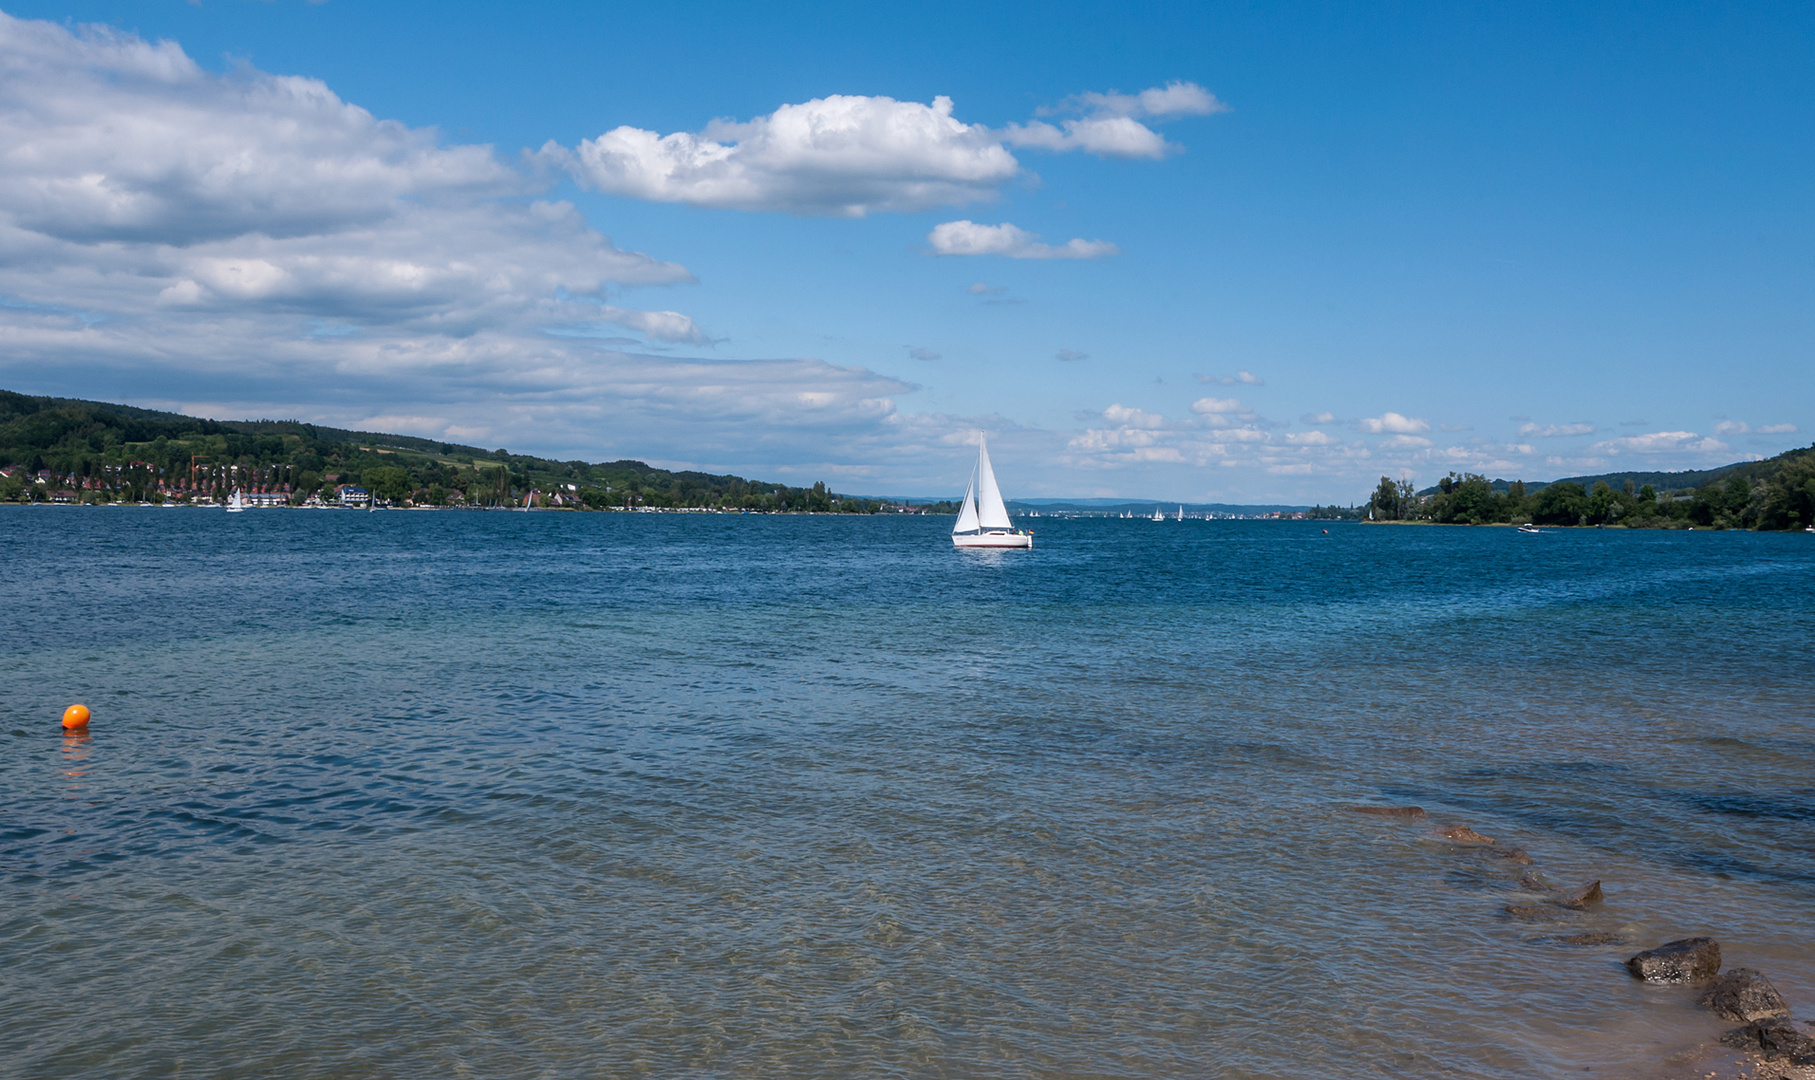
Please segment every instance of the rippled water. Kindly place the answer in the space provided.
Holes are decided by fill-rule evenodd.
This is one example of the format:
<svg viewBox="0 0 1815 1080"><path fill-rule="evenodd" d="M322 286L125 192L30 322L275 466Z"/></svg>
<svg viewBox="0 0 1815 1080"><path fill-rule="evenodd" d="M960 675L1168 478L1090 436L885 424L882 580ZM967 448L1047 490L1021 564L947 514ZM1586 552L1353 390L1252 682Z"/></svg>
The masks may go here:
<svg viewBox="0 0 1815 1080"><path fill-rule="evenodd" d="M1033 552L953 552L942 519L198 511L0 507L7 673L0 713L0 1076L1540 1077L1642 1074L1726 1026L1693 1008L1693 992L1636 985L1618 961L1659 940L1707 932L1815 1017L1815 536L1369 527L1235 522L1042 521ZM1552 884L1605 880L1606 904L1553 924L1508 918L1524 866L1434 837L1457 822L1529 851ZM1348 803L1420 803L1432 818L1406 823L1345 812ZM65 740L56 717L77 699L95 710L91 736ZM1590 929L1620 933L1629 944L1563 946L1553 938Z"/></svg>

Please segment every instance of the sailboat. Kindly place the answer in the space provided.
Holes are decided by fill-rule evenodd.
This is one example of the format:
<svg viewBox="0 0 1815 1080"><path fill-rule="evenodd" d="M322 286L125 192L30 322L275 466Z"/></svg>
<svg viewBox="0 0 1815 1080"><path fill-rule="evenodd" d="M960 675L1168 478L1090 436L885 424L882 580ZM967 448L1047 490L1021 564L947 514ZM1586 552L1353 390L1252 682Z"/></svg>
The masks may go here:
<svg viewBox="0 0 1815 1080"><path fill-rule="evenodd" d="M1176 516L1174 520L1180 522L1184 521L1182 504L1178 508Z"/></svg>
<svg viewBox="0 0 1815 1080"><path fill-rule="evenodd" d="M1162 509L1157 504L1156 506L1151 520L1155 522L1161 522L1165 521Z"/></svg>
<svg viewBox="0 0 1815 1080"><path fill-rule="evenodd" d="M985 442L980 441L977 470L967 491L952 533L954 547L967 548L1032 548L1032 533L1015 529L1008 515L992 469Z"/></svg>
<svg viewBox="0 0 1815 1080"><path fill-rule="evenodd" d="M227 512L231 513L244 511L248 505L239 488L236 487L234 490L226 507Z"/></svg>

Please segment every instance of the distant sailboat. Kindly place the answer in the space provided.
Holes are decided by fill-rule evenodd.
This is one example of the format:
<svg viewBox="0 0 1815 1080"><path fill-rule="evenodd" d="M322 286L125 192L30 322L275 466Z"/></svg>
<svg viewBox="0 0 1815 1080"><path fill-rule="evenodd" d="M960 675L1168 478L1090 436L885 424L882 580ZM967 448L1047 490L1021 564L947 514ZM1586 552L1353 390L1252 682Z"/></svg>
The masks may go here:
<svg viewBox="0 0 1815 1080"><path fill-rule="evenodd" d="M243 497L240 489L235 488L225 509L230 513L242 512L249 506Z"/></svg>
<svg viewBox="0 0 1815 1080"><path fill-rule="evenodd" d="M1184 520L1182 504L1178 508L1175 520L1181 522Z"/></svg>
<svg viewBox="0 0 1815 1080"><path fill-rule="evenodd" d="M1155 522L1162 522L1165 520L1162 509L1156 505L1153 515L1151 520Z"/></svg>
<svg viewBox="0 0 1815 1080"><path fill-rule="evenodd" d="M977 470L967 491L952 533L954 547L967 548L1032 548L1032 534L1014 529L997 485L985 443L980 441Z"/></svg>

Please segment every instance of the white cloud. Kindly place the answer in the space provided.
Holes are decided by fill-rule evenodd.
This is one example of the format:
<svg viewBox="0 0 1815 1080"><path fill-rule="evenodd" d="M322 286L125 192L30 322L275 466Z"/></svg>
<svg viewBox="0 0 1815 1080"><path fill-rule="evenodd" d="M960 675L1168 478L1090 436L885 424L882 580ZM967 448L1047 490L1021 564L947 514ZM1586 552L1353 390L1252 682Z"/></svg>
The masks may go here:
<svg viewBox="0 0 1815 1080"><path fill-rule="evenodd" d="M1230 111L1228 106L1202 87L1194 83L1174 80L1163 87L1151 88L1132 95L1113 92L1080 94L1056 107L1038 110L1042 114L1075 110L1091 112L1100 115L1157 118L1192 115L1205 115Z"/></svg>
<svg viewBox="0 0 1815 1080"><path fill-rule="evenodd" d="M1339 444L1340 440L1323 431L1312 431L1301 433L1289 433L1285 435L1285 441L1292 445L1319 446L1329 446Z"/></svg>
<svg viewBox="0 0 1815 1080"><path fill-rule="evenodd" d="M1120 254L1115 244L1099 240L1073 239L1062 245L1053 246L1039 242L1039 237L1008 223L993 226L978 224L966 219L938 224L926 238L935 254L943 256L992 255L1026 259L1093 259Z"/></svg>
<svg viewBox="0 0 1815 1080"><path fill-rule="evenodd" d="M1655 454L1679 452L1709 452L1729 449L1727 445L1711 437L1702 437L1696 433L1684 431L1667 431L1617 438L1595 444L1588 449L1591 454L1617 455L1623 453Z"/></svg>
<svg viewBox="0 0 1815 1080"><path fill-rule="evenodd" d="M1338 418L1332 413L1326 410L1321 412L1304 414L1301 418L1301 422L1311 425L1322 425L1336 423Z"/></svg>
<svg viewBox="0 0 1815 1080"><path fill-rule="evenodd" d="M714 207L859 217L877 211L912 211L991 198L999 185L1016 176L1020 165L989 129L954 119L952 100L941 95L929 105L877 96L833 95L781 108L747 122L715 121L702 132L665 135L624 125L581 143L574 152L548 142L537 156L566 167L581 184L609 194Z"/></svg>
<svg viewBox="0 0 1815 1080"><path fill-rule="evenodd" d="M1102 414L1105 420L1118 426L1153 429L1163 427L1164 417L1159 414L1147 412L1138 408L1126 407L1119 404L1113 404L1104 410Z"/></svg>
<svg viewBox="0 0 1815 1080"><path fill-rule="evenodd" d="M998 296L1008 291L1006 286L992 286L980 281L969 285L966 291L969 295L978 296Z"/></svg>
<svg viewBox="0 0 1815 1080"><path fill-rule="evenodd" d="M1430 431L1430 424L1423 419L1411 418L1390 411L1377 418L1367 418L1357 421L1357 426L1361 431L1372 434L1389 433L1407 435L1424 433Z"/></svg>
<svg viewBox="0 0 1815 1080"><path fill-rule="evenodd" d="M1577 436L1595 433L1596 427L1590 423L1551 424L1543 425L1529 422L1522 425L1518 430L1519 436L1547 438Z"/></svg>
<svg viewBox="0 0 1815 1080"><path fill-rule="evenodd" d="M1775 434L1793 434L1798 432L1797 425L1784 423L1754 427L1744 421L1723 421L1716 424L1713 432L1717 435Z"/></svg>
<svg viewBox="0 0 1815 1080"><path fill-rule="evenodd" d="M224 76L203 71L175 45L102 29L72 29L0 15L0 295L0 374L12 386L178 407L209 416L287 415L352 427L388 416L424 435L467 439L476 431L511 445L734 462L763 446L828 447L828 438L872 437L897 416L895 400L916 387L901 380L813 360L704 361L633 355L607 346L634 344L604 328L630 328L652 342L704 344L710 339L686 313L625 303L625 289L691 282L686 268L616 247L568 203L533 200L536 184L482 146L445 146L434 131L377 119L317 82L240 68ZM788 444L787 431L815 433L803 443Z"/></svg>
<svg viewBox="0 0 1815 1080"><path fill-rule="evenodd" d="M660 133L623 124L570 150L551 140L530 158L541 166L564 169L583 185L608 194L729 209L859 217L878 212L909 212L993 199L1001 186L1021 173L1009 145L1061 152L1077 150L1108 157L1156 159L1177 148L1137 119L1210 114L1227 108L1193 83L1176 82L1136 94L1081 94L1056 111L1083 111L1085 115L1051 123L1010 124L1000 131L956 119L952 99L939 95L929 104L880 96L832 95L782 107L748 121L714 120L699 132Z"/></svg>
<svg viewBox="0 0 1815 1080"><path fill-rule="evenodd" d="M1088 359L1089 354L1080 351L1067 348L1062 348L1055 355L1055 359L1064 362L1075 362Z"/></svg>
<svg viewBox="0 0 1815 1080"><path fill-rule="evenodd" d="M1009 124L1001 134L1008 144L1057 151L1081 150L1098 156L1155 159L1179 149L1136 118L1159 119L1191 115L1205 115L1228 111L1228 107L1195 83L1175 81L1163 87L1151 88L1132 95L1113 92L1078 94L1056 107L1039 110L1044 115L1078 111L1085 115L1061 120L1058 125L1038 120L1023 124Z"/></svg>
<svg viewBox="0 0 1815 1080"><path fill-rule="evenodd" d="M1237 399L1224 399L1213 397L1204 397L1192 403L1190 407L1192 411L1201 415L1243 413L1249 410Z"/></svg>
<svg viewBox="0 0 1815 1080"><path fill-rule="evenodd" d="M1060 126L1037 120L1024 124L1010 124L1003 132L1003 139L1011 145L1061 152L1078 149L1098 156L1158 160L1174 149L1161 135L1135 120L1127 117L1091 117L1063 120Z"/></svg>
<svg viewBox="0 0 1815 1080"><path fill-rule="evenodd" d="M941 354L937 352L921 347L908 347L908 355L913 359L924 361L932 361L941 359Z"/></svg>

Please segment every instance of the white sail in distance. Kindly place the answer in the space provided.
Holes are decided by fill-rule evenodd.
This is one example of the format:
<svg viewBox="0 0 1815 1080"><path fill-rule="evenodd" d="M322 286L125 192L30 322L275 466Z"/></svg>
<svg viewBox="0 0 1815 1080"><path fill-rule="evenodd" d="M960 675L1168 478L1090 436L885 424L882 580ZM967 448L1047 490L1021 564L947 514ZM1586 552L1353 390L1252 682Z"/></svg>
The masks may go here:
<svg viewBox="0 0 1815 1080"><path fill-rule="evenodd" d="M978 526L984 529L1012 529L1013 525L1001 496L987 452L986 442L980 441L978 473Z"/></svg>
<svg viewBox="0 0 1815 1080"><path fill-rule="evenodd" d="M974 491L974 477L972 483L968 485L958 517L952 531L956 533L975 531L978 527L979 520L976 503L973 497Z"/></svg>

